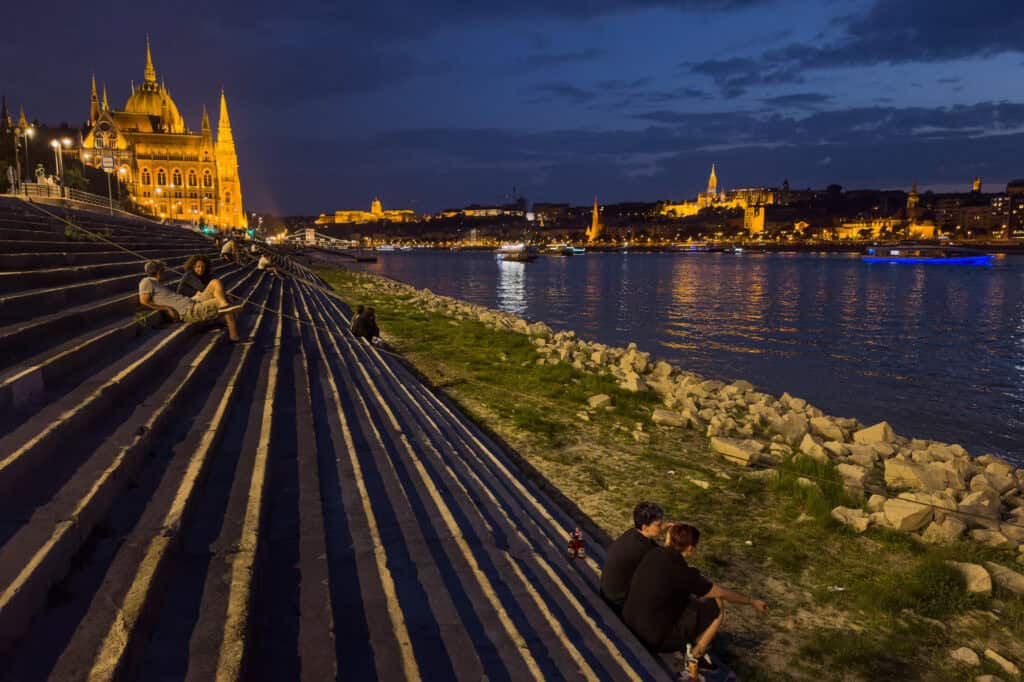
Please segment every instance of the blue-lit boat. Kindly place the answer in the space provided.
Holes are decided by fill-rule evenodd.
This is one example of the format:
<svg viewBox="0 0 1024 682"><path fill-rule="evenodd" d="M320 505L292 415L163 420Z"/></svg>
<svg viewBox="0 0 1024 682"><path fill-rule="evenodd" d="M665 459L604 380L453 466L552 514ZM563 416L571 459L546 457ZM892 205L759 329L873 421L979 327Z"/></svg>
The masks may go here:
<svg viewBox="0 0 1024 682"><path fill-rule="evenodd" d="M933 264L987 266L992 264L994 256L970 249L942 246L916 245L897 245L895 246L873 246L866 249L860 258L865 262L911 264Z"/></svg>

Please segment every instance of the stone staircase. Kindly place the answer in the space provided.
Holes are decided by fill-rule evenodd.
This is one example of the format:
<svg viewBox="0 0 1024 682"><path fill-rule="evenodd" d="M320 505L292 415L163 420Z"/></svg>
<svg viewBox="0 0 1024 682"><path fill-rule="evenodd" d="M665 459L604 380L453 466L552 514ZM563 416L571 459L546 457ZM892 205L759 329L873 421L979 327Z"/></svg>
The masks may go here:
<svg viewBox="0 0 1024 682"><path fill-rule="evenodd" d="M520 473L502 451L450 404L427 389L399 363L347 334L348 311L306 269L289 262L285 279L214 259L216 272L232 295L248 302L238 324L256 342L236 347L223 342L223 329L164 323L136 303L143 260L158 257L174 268L195 252L213 254L213 243L190 230L73 213L69 219L117 245L86 238L37 208L15 200L0 200L0 680L88 680L577 679L663 679L669 673L643 648L596 596L602 550L591 540L589 559L570 563L563 555L572 520Z"/></svg>

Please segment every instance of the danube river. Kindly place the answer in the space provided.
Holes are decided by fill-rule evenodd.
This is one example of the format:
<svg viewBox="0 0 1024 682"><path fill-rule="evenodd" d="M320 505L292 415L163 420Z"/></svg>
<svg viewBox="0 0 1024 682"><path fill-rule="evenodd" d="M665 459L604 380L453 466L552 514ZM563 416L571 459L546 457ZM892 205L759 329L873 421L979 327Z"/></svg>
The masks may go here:
<svg viewBox="0 0 1024 682"><path fill-rule="evenodd" d="M545 322L556 329L573 329L582 337L621 347L632 341L652 355L712 378L745 379L776 396L786 390L837 416L853 416L868 424L886 418L901 434L963 444L975 456L992 451L1024 464L1024 257L998 257L992 267L864 264L854 255L796 254L644 254L594 253L571 257L543 257L530 264L496 262L490 253L423 250L380 254L379 262L359 267L448 295Z"/></svg>

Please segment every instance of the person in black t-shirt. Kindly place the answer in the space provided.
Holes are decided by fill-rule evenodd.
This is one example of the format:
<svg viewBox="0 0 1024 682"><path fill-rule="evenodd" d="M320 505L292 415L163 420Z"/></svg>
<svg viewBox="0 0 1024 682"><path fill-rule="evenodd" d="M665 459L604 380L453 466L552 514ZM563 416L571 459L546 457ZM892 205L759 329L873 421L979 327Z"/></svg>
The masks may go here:
<svg viewBox="0 0 1024 682"><path fill-rule="evenodd" d="M762 614L769 610L765 602L712 583L686 561L695 551L701 533L689 524L675 524L669 529L666 546L656 548L646 554L634 573L622 614L623 620L649 649L661 652L687 651L687 668L692 679L696 679L701 660L711 663L705 654L720 626L724 612L723 602L750 605Z"/></svg>
<svg viewBox="0 0 1024 682"><path fill-rule="evenodd" d="M658 504L651 502L641 502L634 509L634 527L622 534L609 548L601 576L600 587L601 595L617 614L621 614L634 572L646 554L657 547L664 532L664 511Z"/></svg>

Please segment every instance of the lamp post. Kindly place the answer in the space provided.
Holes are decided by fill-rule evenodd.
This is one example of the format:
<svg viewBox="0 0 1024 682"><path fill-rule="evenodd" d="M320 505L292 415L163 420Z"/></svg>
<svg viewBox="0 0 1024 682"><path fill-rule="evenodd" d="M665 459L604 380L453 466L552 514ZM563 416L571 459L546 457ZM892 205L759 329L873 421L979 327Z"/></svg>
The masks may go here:
<svg viewBox="0 0 1024 682"><path fill-rule="evenodd" d="M22 137L25 150L25 170L26 178L30 178L31 168L30 170L29 155L29 149L28 142L30 138L34 136L35 132L34 126L29 126L20 132Z"/></svg>
<svg viewBox="0 0 1024 682"><path fill-rule="evenodd" d="M61 171L60 148L61 146L58 140L55 139L50 141L50 145L54 151L55 163L55 176L61 179Z"/></svg>

